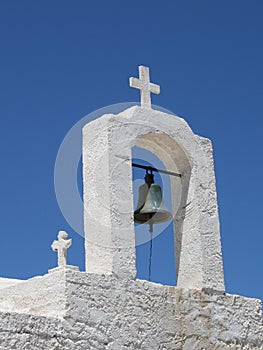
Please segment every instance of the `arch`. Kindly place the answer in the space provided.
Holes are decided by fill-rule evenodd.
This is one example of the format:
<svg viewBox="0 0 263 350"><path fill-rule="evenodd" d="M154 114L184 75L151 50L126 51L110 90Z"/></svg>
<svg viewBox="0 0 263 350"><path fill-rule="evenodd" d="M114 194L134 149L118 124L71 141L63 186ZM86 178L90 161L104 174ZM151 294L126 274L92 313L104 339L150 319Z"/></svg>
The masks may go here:
<svg viewBox="0 0 263 350"><path fill-rule="evenodd" d="M174 221L175 225L175 240L177 265L177 286L189 288L203 288L220 291L224 290L222 259L213 163L212 149L210 141L194 134L186 122L179 117L147 108L142 108L136 106L126 110L117 115L106 115L86 125L83 132L84 197L85 209L84 217L87 271L101 273L114 273L122 278L128 276L135 278L136 273L135 264L135 249L133 219L133 195L131 169L132 163L131 149L135 145L146 149L157 155L169 170L182 173L180 196L174 195L178 186L178 178L171 179L173 198L173 209L176 213ZM103 167L103 176L99 170Z"/></svg>
<svg viewBox="0 0 263 350"><path fill-rule="evenodd" d="M185 216L185 212L187 205L187 199L189 188L189 183L192 166L191 165L189 159L184 151L175 139L163 132L157 131L159 132L152 132L142 135L136 139L134 146L143 148L157 156L162 162L167 170L181 174L181 178L170 176L172 206L174 241L174 248L176 260L175 264L176 268L176 280L178 281L180 266L180 262L182 239L183 224ZM187 217L191 221L191 215Z"/></svg>
<svg viewBox="0 0 263 350"><path fill-rule="evenodd" d="M153 233L149 233L149 224L144 225L134 222L135 231L136 253L136 264L137 278L173 286L176 286L176 269L174 243L173 219L165 222L153 225ZM157 156L144 148L136 146L132 148L132 162L143 165L155 167L161 169L166 169L165 166ZM172 196L170 176L169 175L156 172L153 172L154 178L154 182L160 185L162 191L164 204L168 211L172 214ZM140 187L145 184L144 178L147 170L134 167L132 169L133 178L134 204L134 209L137 209L139 202Z"/></svg>

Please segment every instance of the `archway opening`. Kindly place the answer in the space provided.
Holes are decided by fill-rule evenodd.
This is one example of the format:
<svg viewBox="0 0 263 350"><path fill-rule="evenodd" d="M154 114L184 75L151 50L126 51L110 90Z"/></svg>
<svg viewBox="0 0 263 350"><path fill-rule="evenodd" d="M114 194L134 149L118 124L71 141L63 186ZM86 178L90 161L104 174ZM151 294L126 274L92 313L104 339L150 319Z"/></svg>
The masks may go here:
<svg viewBox="0 0 263 350"><path fill-rule="evenodd" d="M173 220L153 225L153 233L150 232L150 228L148 224L142 224L134 223L135 227L136 257L137 278L168 285L176 285L176 263L175 254ZM154 154L146 149L134 146L132 150L132 158L134 163L161 169L166 169L162 161ZM165 205L169 212L173 214L172 203L172 195L170 179L169 175L154 172L154 182L160 185L162 190L163 198ZM136 209L138 204L138 199L139 187L145 183L144 178L147 170L133 167L133 182L134 204L134 209Z"/></svg>

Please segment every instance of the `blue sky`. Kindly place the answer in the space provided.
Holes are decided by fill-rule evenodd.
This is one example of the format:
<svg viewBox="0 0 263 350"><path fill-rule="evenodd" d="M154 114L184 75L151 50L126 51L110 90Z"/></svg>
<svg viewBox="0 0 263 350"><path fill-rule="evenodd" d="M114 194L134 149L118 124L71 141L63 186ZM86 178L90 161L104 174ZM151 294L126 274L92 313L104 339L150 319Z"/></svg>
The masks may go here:
<svg viewBox="0 0 263 350"><path fill-rule="evenodd" d="M263 5L262 1L223 0L219 2L203 1L136 1L56 1L10 0L0 2L0 33L1 41L0 88L1 92L0 115L1 120L0 137L1 177L0 186L1 230L0 259L0 276L25 279L43 273L56 264L56 257L49 247L59 229L66 229L73 240L73 245L69 251L69 263L78 265L84 270L84 253L83 238L68 225L60 211L54 191L54 166L58 148L70 128L82 118L93 111L112 104L139 100L138 91L128 87L128 76L137 76L137 66L141 64L150 66L152 81L161 84L161 94L153 97L153 102L185 118L195 133L208 137L213 140L226 285L229 292L263 299L263 287L262 268L263 262L262 207L263 187L262 183L263 115L263 50L262 46L263 30ZM153 278L170 284L173 280L172 252L165 254L171 245L171 233L169 229L153 241ZM138 269L141 277L146 277L144 258L149 251L146 245L138 253Z"/></svg>

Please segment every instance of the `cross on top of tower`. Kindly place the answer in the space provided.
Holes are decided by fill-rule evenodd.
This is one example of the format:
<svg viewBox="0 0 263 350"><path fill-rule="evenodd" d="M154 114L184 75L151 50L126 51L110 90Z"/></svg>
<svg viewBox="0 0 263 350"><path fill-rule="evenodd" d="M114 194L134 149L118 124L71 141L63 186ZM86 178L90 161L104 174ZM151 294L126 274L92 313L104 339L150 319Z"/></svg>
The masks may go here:
<svg viewBox="0 0 263 350"><path fill-rule="evenodd" d="M129 86L135 88L140 89L141 99L141 107L151 108L151 93L160 94L160 86L156 84L150 82L150 80L149 67L141 66L139 66L139 79L137 78L131 77L129 80Z"/></svg>
<svg viewBox="0 0 263 350"><path fill-rule="evenodd" d="M67 265L66 258L67 254L67 250L72 244L72 239L67 240L68 235L67 232L63 231L59 231L58 236L58 240L53 242L51 246L52 250L57 252L58 256L58 267L66 266Z"/></svg>

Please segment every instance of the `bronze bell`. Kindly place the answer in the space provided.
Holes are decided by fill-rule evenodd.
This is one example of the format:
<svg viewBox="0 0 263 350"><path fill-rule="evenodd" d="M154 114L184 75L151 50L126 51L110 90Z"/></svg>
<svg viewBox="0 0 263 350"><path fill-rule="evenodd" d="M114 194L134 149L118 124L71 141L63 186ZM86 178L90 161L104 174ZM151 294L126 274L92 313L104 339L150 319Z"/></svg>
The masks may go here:
<svg viewBox="0 0 263 350"><path fill-rule="evenodd" d="M160 223L168 221L172 219L172 215L165 206L162 196L162 191L160 185L154 183L154 178L152 172L150 175L147 171L145 178L145 183L139 189L139 196L137 208L134 213L134 221L141 224L146 224L148 223L153 224Z"/></svg>

